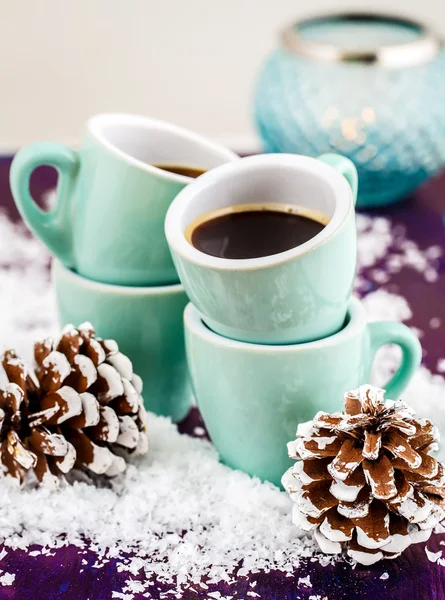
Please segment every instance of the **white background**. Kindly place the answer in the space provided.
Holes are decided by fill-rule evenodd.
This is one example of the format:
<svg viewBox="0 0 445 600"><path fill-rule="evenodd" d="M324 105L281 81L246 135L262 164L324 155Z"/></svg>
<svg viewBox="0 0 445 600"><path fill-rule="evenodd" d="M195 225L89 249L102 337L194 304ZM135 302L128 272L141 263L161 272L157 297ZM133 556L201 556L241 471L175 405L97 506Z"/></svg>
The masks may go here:
<svg viewBox="0 0 445 600"><path fill-rule="evenodd" d="M12 150L28 142L40 139L52 139L76 145L80 137L84 121L91 114L104 111L123 111L145 114L172 121L226 142L238 149L251 143L254 132L251 114L252 90L259 65L276 43L277 31L298 18L326 11L379 9L403 14L423 20L445 35L445 0L384 0L339 2L331 0L0 0L0 151Z"/></svg>

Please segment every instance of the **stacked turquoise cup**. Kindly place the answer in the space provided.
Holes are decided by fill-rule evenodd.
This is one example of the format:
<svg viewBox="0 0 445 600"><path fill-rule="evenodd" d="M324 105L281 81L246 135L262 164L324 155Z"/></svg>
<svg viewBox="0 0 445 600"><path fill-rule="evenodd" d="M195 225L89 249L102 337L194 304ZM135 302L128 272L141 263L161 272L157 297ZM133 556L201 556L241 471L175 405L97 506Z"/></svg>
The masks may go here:
<svg viewBox="0 0 445 600"><path fill-rule="evenodd" d="M402 324L393 322L368 323L362 303L351 296L356 270L355 202L357 195L357 172L352 162L345 157L329 154L314 158L288 154L267 154L243 159L214 169L180 192L169 208L166 219L166 234L178 274L191 303L185 310L186 345L190 372L199 408L214 444L226 464L278 485L284 472L292 463L287 454L287 442L294 438L298 424L312 419L317 411L341 412L345 393L369 381L373 359L380 346L392 343L400 346L403 356L399 369L386 384L388 396L394 398L402 392L420 361L420 344L412 331ZM319 233L299 246L272 255L234 259L206 254L192 244L188 233L197 220L242 206L273 209L274 204L285 205L290 212L324 214L326 225Z"/></svg>
<svg viewBox="0 0 445 600"><path fill-rule="evenodd" d="M160 169L153 165L189 166L206 170L239 158L230 151L180 127L150 118L121 114L103 114L89 118L81 147L78 152L58 143L39 142L23 148L14 158L10 176L12 192L21 215L34 234L43 241L54 256L52 272L61 326L91 321L99 336L116 340L121 350L131 358L135 372L142 377L144 402L147 409L179 421L187 415L192 399L184 347L183 313L187 298L176 272L164 234L164 220L168 207L179 192L192 181L190 177ZM28 190L32 171L41 165L51 165L59 171L56 204L46 213L35 203Z"/></svg>

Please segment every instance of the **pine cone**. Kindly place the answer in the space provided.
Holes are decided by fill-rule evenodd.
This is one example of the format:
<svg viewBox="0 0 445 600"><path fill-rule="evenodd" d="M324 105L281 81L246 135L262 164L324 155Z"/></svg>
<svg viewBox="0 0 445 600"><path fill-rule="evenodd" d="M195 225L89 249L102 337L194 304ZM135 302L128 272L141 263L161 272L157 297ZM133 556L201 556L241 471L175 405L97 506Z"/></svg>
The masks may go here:
<svg viewBox="0 0 445 600"><path fill-rule="evenodd" d="M68 325L57 343L50 339L35 344L34 353L36 364L35 373L28 373L24 364L11 350L4 354L2 364L9 382L0 397L0 406L5 414L1 425L0 436L2 447L1 462L5 473L22 481L26 471L33 469L39 482L56 483L59 475L65 474L75 467L97 474L113 476L126 470L124 451L142 454L147 451L147 442L145 420L146 415L141 396L142 382L133 372L131 361L119 351L116 342L97 338L91 325L87 322L78 328Z"/></svg>
<svg viewBox="0 0 445 600"><path fill-rule="evenodd" d="M413 412L401 401L384 400L384 390L365 385L345 396L346 412L330 414L319 412L312 421L299 425L296 440L288 444L290 458L301 459L283 475L282 483L295 503L293 507L293 523L305 531L314 530L315 539L324 553L339 554L343 549L360 564L370 565L383 558L395 558L411 544L427 540L432 530L445 516L445 471L443 465L431 456L430 451L437 448L438 431L429 420L413 418Z"/></svg>

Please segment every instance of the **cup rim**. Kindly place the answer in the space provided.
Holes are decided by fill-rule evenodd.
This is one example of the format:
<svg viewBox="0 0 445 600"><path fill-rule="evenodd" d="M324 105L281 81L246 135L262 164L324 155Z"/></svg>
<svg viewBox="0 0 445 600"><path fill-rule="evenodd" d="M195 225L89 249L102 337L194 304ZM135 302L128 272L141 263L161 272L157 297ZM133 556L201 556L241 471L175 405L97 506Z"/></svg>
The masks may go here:
<svg viewBox="0 0 445 600"><path fill-rule="evenodd" d="M240 341L231 339L217 333L210 329L205 323L203 318L195 306L190 301L184 310L184 320L185 330L193 335L198 337L215 346L229 348L239 351L245 351L263 354L276 354L301 352L333 346L345 339L352 337L367 324L366 314L365 309L360 299L353 297L349 300L347 312L349 320L345 327L336 333L321 339L303 343L276 345L262 344Z"/></svg>
<svg viewBox="0 0 445 600"><path fill-rule="evenodd" d="M186 184L194 180L194 178L166 171L144 162L132 156L121 150L115 145L111 143L103 133L103 126L109 124L136 125L147 128L153 127L162 128L171 133L212 150L220 153L225 160L232 161L237 160L239 156L227 148L220 144L213 142L205 137L185 128L166 121L145 116L126 113L100 113L90 117L87 122L87 129L91 136L102 146L108 151L129 164L149 173L153 174L164 179Z"/></svg>
<svg viewBox="0 0 445 600"><path fill-rule="evenodd" d="M105 294L119 294L129 296L145 296L143 295L157 296L177 294L184 294L184 289L181 283L161 286L143 286L145 287L117 285L99 282L87 278L73 271L64 265L62 262L53 257L51 268L52 276L55 277L57 276L65 278L81 287Z"/></svg>
<svg viewBox="0 0 445 600"><path fill-rule="evenodd" d="M345 177L333 167L315 158L301 155L282 153L284 154L264 154L242 158L234 162L226 163L208 171L178 193L167 211L165 222L165 234L171 250L189 262L199 266L216 270L242 271L255 270L281 264L304 255L322 245L336 233L354 206L352 191ZM186 238L182 226L182 219L184 212L193 201L197 193L209 191L213 186L224 184L235 173L244 171L247 175L252 171L289 165L322 178L332 190L336 198L335 210L329 222L322 231L307 242L283 252L262 257L243 259L230 259L217 257L206 254L192 246Z"/></svg>

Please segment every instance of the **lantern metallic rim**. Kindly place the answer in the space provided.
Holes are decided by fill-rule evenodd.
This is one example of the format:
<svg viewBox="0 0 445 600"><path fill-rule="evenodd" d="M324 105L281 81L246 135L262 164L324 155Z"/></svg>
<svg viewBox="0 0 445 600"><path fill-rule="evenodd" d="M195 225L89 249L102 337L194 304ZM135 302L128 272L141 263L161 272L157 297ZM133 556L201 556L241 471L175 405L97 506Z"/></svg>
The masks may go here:
<svg viewBox="0 0 445 600"><path fill-rule="evenodd" d="M376 65L391 68L411 67L423 64L433 59L439 52L444 43L442 39L426 26L414 20L390 14L377 14L354 12L328 14L300 20L283 30L280 35L281 43L284 49L300 56L321 61L364 64L365 65ZM368 49L339 47L334 44L308 40L301 37L297 31L303 26L312 23L322 22L328 20L337 21L359 21L392 22L412 27L418 31L419 37L412 41L374 47Z"/></svg>

